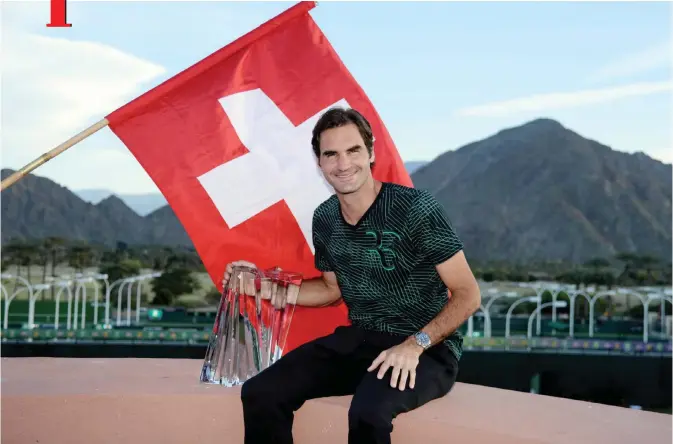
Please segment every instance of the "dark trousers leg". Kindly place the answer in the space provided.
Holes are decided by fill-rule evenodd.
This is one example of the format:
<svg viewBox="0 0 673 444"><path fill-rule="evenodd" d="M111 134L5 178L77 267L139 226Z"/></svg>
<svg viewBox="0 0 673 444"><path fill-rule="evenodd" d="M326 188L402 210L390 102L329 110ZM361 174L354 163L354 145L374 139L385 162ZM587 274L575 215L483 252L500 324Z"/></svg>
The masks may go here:
<svg viewBox="0 0 673 444"><path fill-rule="evenodd" d="M352 394L362 378L363 371L362 364L353 359L353 352L361 341L361 334L354 329L340 328L333 334L305 344L290 352L268 368L244 383L241 394L243 407L245 435L245 444L289 444L293 442L292 431L294 412L300 408L306 400L323 397Z"/></svg>
<svg viewBox="0 0 673 444"><path fill-rule="evenodd" d="M456 380L458 368L457 362L447 349L436 349L422 354L416 372L415 388L411 389L407 386L403 391L390 387L391 371L389 369L381 380L377 378L378 369L365 375L357 388L353 398L349 412L349 444L391 444L392 420L401 413L408 412L445 395L450 391Z"/></svg>

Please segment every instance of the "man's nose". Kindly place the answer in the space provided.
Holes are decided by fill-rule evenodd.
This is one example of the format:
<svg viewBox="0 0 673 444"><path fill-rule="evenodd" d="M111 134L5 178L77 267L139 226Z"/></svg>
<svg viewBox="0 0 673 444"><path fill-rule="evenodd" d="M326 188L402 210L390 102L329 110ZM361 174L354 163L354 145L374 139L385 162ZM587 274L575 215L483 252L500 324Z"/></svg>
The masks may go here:
<svg viewBox="0 0 673 444"><path fill-rule="evenodd" d="M347 170L350 166L350 160L347 155L343 154L342 154L338 156L337 161L337 168L340 170Z"/></svg>

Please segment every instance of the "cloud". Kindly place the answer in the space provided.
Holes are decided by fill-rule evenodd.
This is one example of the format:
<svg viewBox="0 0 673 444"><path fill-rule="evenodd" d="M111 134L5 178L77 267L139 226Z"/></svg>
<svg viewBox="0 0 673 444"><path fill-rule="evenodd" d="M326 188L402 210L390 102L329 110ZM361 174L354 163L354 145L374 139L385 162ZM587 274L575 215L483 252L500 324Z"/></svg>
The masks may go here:
<svg viewBox="0 0 673 444"><path fill-rule="evenodd" d="M167 72L164 67L101 43L40 35L26 31L25 23L31 11L23 9L21 15L13 14L18 21L11 20L12 27L3 29L1 61L3 67L1 104L2 108L2 129L1 138L3 167L18 169L76 134L151 87L150 82L155 82ZM71 156L68 151L35 170L35 174L48 176L61 183L76 187L78 171L79 156ZM94 165L100 165L99 174L107 171L95 157L109 158L110 154L103 151L112 148L122 152L123 145L112 137L108 129L86 139L87 159ZM79 144L71 149L81 153ZM135 160L128 154L128 165Z"/></svg>
<svg viewBox="0 0 673 444"><path fill-rule="evenodd" d="M3 70L2 86L3 124L3 148L25 152L38 153L51 145L58 144L83 128L85 124L93 119L97 120L125 103L141 92L140 86L164 74L165 68L103 44L18 33L12 34L4 41L2 58Z"/></svg>
<svg viewBox="0 0 673 444"><path fill-rule="evenodd" d="M586 90L571 92L559 92L534 95L459 109L456 114L460 116L470 116L485 117L504 116L518 113L547 111L557 109L564 109L609 102L630 97L649 95L673 90L673 84L670 80L662 82L650 82L636 83L610 88Z"/></svg>
<svg viewBox="0 0 673 444"><path fill-rule="evenodd" d="M632 77L648 73L662 68L671 67L673 47L669 41L651 47L636 53L629 54L605 65L589 76L588 81L593 83L607 81L622 78Z"/></svg>

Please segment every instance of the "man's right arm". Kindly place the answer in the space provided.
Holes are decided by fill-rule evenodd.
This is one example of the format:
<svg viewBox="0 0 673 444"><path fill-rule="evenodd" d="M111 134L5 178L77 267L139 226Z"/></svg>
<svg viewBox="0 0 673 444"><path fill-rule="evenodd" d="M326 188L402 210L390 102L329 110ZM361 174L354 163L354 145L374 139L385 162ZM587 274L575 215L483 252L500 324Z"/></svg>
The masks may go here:
<svg viewBox="0 0 673 444"><path fill-rule="evenodd" d="M321 277L312 279L304 280L300 288L297 300L297 305L311 307L323 307L331 305L335 303L341 299L341 292L334 272L323 272Z"/></svg>
<svg viewBox="0 0 673 444"><path fill-rule="evenodd" d="M335 273L328 271L324 271L320 277L304 280L301 285L297 299L297 305L311 307L321 307L328 306L337 302L341 297L341 293ZM232 267L237 266L243 266L255 269L257 268L255 264L247 261L240 260L231 263L226 266L224 277L222 283L225 287L232 273Z"/></svg>

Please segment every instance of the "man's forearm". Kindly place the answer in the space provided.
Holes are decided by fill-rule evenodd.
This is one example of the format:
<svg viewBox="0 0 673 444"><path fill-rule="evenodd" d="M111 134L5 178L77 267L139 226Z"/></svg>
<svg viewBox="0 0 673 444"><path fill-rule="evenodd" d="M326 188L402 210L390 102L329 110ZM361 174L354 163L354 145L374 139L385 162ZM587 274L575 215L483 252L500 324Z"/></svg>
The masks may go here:
<svg viewBox="0 0 673 444"><path fill-rule="evenodd" d="M477 311L480 306L481 302L479 287L459 291L455 291L450 299L440 313L421 330L429 335L432 345L439 343L454 332L471 316Z"/></svg>
<svg viewBox="0 0 673 444"><path fill-rule="evenodd" d="M319 277L318 278L310 279L303 281L300 288L297 300L297 305L311 307L321 307L328 306L338 301L341 297L339 289L328 285L323 278Z"/></svg>

